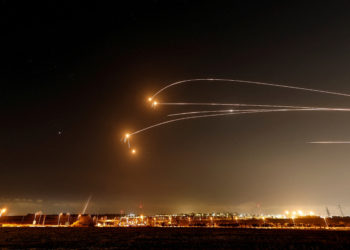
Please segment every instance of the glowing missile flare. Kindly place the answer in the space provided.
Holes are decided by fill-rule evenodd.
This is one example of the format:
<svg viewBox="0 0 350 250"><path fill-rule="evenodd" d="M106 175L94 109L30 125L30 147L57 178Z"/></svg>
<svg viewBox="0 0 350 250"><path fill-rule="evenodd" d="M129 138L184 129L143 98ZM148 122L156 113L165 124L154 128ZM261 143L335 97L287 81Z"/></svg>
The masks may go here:
<svg viewBox="0 0 350 250"><path fill-rule="evenodd" d="M134 149L132 149L131 152L132 154L136 154L136 150Z"/></svg>
<svg viewBox="0 0 350 250"><path fill-rule="evenodd" d="M158 103L159 102L155 101L153 103L153 107L155 107Z"/></svg>
<svg viewBox="0 0 350 250"><path fill-rule="evenodd" d="M122 139L124 142L125 143L131 144L129 142L129 139L131 135L132 134L126 133Z"/></svg>
<svg viewBox="0 0 350 250"><path fill-rule="evenodd" d="M148 100L150 102L153 100L152 97L149 97Z"/></svg>

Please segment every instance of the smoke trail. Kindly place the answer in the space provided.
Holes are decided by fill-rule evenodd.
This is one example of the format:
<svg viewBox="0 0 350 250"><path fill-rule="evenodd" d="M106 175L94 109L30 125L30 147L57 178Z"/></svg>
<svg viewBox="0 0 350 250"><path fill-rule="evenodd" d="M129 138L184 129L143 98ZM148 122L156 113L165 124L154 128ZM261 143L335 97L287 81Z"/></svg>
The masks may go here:
<svg viewBox="0 0 350 250"><path fill-rule="evenodd" d="M299 109L292 109L289 108L285 109L264 109L256 110L250 111L252 110L246 111L230 113L214 114L191 116L183 117L166 121L158 123L131 133L130 135L134 135L143 132L147 130L167 124L179 121L186 120L204 118L214 117L225 116L241 114L259 113L278 112L302 111L342 111L349 112L350 110L350 109L336 108L319 108Z"/></svg>
<svg viewBox="0 0 350 250"><path fill-rule="evenodd" d="M333 95L350 97L350 94L335 92L323 90L314 89L301 87L287 85L281 84L269 83L252 81L242 80L229 79L211 78L200 78L196 79L189 79L175 82L168 85L164 87L159 90L151 97L152 99L165 90L173 86L177 85L191 82L204 81L224 82L243 83L267 86L283 88L292 89L311 92L327 94Z"/></svg>
<svg viewBox="0 0 350 250"><path fill-rule="evenodd" d="M92 197L92 195L90 195L86 203L82 212L82 214L85 214L87 208Z"/></svg>

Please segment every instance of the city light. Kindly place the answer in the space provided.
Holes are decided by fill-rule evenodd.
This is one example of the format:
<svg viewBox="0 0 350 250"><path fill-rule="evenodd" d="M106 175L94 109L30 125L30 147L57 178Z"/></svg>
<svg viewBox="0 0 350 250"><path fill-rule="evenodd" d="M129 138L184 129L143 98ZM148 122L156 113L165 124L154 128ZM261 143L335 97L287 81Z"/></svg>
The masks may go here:
<svg viewBox="0 0 350 250"><path fill-rule="evenodd" d="M44 215L41 211L34 213L34 221L32 215L23 216L25 222L19 223L7 215L5 226L30 227L81 227L86 226L109 227L221 227L228 228L226 227L274 228L297 229L319 229L340 230L339 226L344 230L350 230L350 217L343 217L342 222L337 218L327 217L316 215L311 211L300 216L299 210L288 213L289 217L279 214L266 214L262 215L242 213L201 213L179 214L162 214L146 216L143 213L138 215L133 213L121 215L110 215L106 216L73 214L67 213L61 213L54 215ZM0 214L6 212L6 209L0 209ZM256 223L258 218L261 223ZM73 223L69 222L73 219ZM28 223L29 219L32 222Z"/></svg>

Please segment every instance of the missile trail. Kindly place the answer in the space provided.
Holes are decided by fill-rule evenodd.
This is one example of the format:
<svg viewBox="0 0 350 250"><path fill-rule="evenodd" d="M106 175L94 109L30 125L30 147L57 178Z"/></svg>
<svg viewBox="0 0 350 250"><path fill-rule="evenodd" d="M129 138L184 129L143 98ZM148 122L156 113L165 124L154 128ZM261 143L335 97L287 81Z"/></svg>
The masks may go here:
<svg viewBox="0 0 350 250"><path fill-rule="evenodd" d="M316 107L311 107L299 106L279 105L275 105L249 104L243 104L233 103L235 104L227 103L199 103L185 102L182 102L178 103L157 103L157 105L176 106L227 106L246 107L260 107L279 108L294 108L298 109L303 108L318 108Z"/></svg>
<svg viewBox="0 0 350 250"><path fill-rule="evenodd" d="M242 113L240 112L248 113L253 112L255 113L265 111L274 111L274 109L251 109L239 110L229 109L227 110L211 110L197 111L185 112L169 114L167 116L171 117L176 116L177 116L196 115L201 114L218 113L216 114L225 113ZM292 109L295 110L297 109Z"/></svg>
<svg viewBox="0 0 350 250"><path fill-rule="evenodd" d="M144 128L139 130L129 134L131 135L129 136L134 135L143 132L147 130L167 124L172 123L179 121L186 120L204 118L214 117L225 116L243 114L267 113L271 112L275 112L306 111L342 111L349 112L350 110L350 109L346 109L338 108L340 109L334 108L335 109L326 108L320 109L322 108L298 109L292 109L289 108L285 109L268 109L252 110L254 111L248 110L239 112L229 113L212 114L202 115L190 116L178 118L158 123Z"/></svg>
<svg viewBox="0 0 350 250"><path fill-rule="evenodd" d="M227 110L228 109L224 110L212 110L196 111L186 112L178 113L168 114L167 116L171 117L174 116L191 115L197 114L212 113L227 113L231 112L231 113L240 111L242 110L237 110L231 109Z"/></svg>
<svg viewBox="0 0 350 250"><path fill-rule="evenodd" d="M184 117L170 120L158 123L145 128L139 130L132 133L130 133L130 135L134 135L150 129L153 128L170 123L172 123L178 121L184 120L195 119L209 117L214 117L222 115L230 115L225 113L226 114L218 114L206 115L196 116Z"/></svg>
<svg viewBox="0 0 350 250"><path fill-rule="evenodd" d="M350 141L315 141L311 142L309 142L307 143L314 144L350 144Z"/></svg>
<svg viewBox="0 0 350 250"><path fill-rule="evenodd" d="M219 82L237 84L248 84L281 88L317 93L339 96L350 97L350 94L316 89L293 86L282 84L270 83L253 81L216 78L198 78L194 79L190 79L174 82L160 89L152 96L147 100L152 103L152 107L156 107L157 105L172 106L209 106L244 107L247 109L235 109L207 110L203 110L186 112L169 114L168 117L175 117L177 118L157 123L141 129L129 134L126 134L123 141L130 146L129 136L137 134L148 130L154 128L179 121L204 118L216 117L233 115L246 114L268 113L275 112L308 111L342 111L349 112L350 108L340 108L318 107L293 106L291 105L265 105L261 104L221 103L206 103L184 102L176 102L172 103L168 102L160 103L156 100L154 100L155 97L167 89L174 86L187 83L198 82ZM350 143L346 141L342 142L342 141L335 142L329 141L323 141L319 142L309 142L312 143L318 143L322 144L331 143Z"/></svg>
<svg viewBox="0 0 350 250"><path fill-rule="evenodd" d="M255 113L264 111L281 111L279 112L286 111L335 111L350 111L350 109L336 108L329 108L313 107L307 108L301 107L299 108L293 108L285 110L286 109L281 110L281 109L237 109L213 110L196 111L168 114L169 117L176 116L195 115L209 113L228 113L247 112L253 112Z"/></svg>
<svg viewBox="0 0 350 250"><path fill-rule="evenodd" d="M212 78L199 78L195 79L189 79L175 82L168 85L164 87L159 90L149 99L153 99L162 92L167 89L174 86L187 83L203 81L223 82L238 83L250 84L266 86L274 87L291 89L305 91L317 93L321 93L325 94L341 96L350 97L350 94L329 91L325 90L321 90L309 88L300 87L281 84L270 83L253 81L243 80L228 79Z"/></svg>

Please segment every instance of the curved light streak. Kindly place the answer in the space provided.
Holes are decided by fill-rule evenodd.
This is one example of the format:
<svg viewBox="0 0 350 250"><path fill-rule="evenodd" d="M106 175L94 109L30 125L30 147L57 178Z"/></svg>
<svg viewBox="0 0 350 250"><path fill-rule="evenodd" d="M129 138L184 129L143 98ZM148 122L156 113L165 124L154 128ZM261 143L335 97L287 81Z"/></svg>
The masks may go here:
<svg viewBox="0 0 350 250"><path fill-rule="evenodd" d="M295 109L304 108L318 108L316 107L301 106L281 105L273 105L253 104L249 104L229 103L204 103L184 102L177 102L175 103L158 103L157 105L177 106L227 106L246 107L256 107L283 108L291 108Z"/></svg>
<svg viewBox="0 0 350 250"><path fill-rule="evenodd" d="M328 94L333 95L350 97L350 94L329 91L325 90L321 90L309 88L300 87L281 84L270 83L253 81L243 80L230 79L212 78L198 78L196 79L189 79L175 82L168 85L162 88L155 93L151 98L152 99L153 99L159 94L165 90L173 86L191 82L204 81L225 82L242 83L246 83L250 84L267 86L283 88L299 90L318 93Z"/></svg>
<svg viewBox="0 0 350 250"><path fill-rule="evenodd" d="M174 116L191 115L197 114L212 113L227 113L232 112L230 113L236 112L243 111L241 110L228 109L230 110L225 109L227 110L211 110L197 111L185 112L169 114L167 116L171 117Z"/></svg>
<svg viewBox="0 0 350 250"><path fill-rule="evenodd" d="M253 112L272 111L281 111L280 109L231 109L228 109L224 110L211 110L195 111L176 113L166 115L170 117L174 116L178 116L193 115L197 114L214 113L229 113L248 112ZM283 109L282 111L303 111L303 110L310 111L350 111L350 109L344 108L331 108L325 107L327 108L317 107L311 107L307 108L305 107L302 107L298 108L291 108L287 110Z"/></svg>
<svg viewBox="0 0 350 250"><path fill-rule="evenodd" d="M309 142L307 143L314 144L350 144L350 141L315 141L311 142Z"/></svg>
<svg viewBox="0 0 350 250"><path fill-rule="evenodd" d="M186 120L204 118L214 117L225 116L241 114L260 113L276 112L305 111L342 111L349 112L350 110L350 109L336 108L332 109L328 108L319 108L299 109L292 109L288 108L286 109L265 109L244 111L240 112L216 114L200 115L183 117L170 120L158 123L144 128L139 130L132 133L130 133L130 135L134 135L143 132L147 130L167 124L179 121Z"/></svg>

